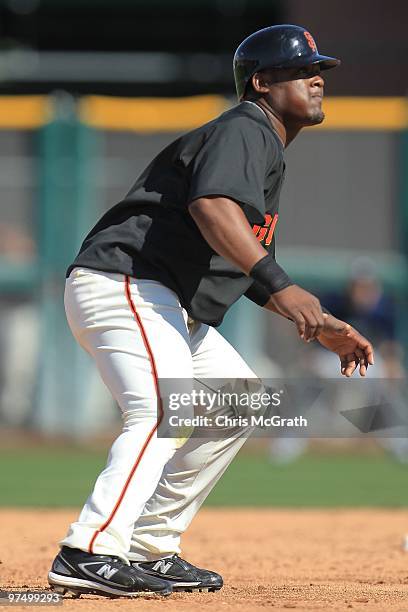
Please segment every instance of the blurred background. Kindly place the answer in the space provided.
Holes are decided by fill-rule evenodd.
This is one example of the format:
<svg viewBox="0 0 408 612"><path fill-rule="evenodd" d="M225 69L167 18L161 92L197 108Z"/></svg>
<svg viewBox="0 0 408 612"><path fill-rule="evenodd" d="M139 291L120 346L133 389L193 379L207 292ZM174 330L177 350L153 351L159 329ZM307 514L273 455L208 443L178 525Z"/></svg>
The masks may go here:
<svg viewBox="0 0 408 612"><path fill-rule="evenodd" d="M299 284L316 293L331 312L355 325L374 342L378 361L370 376L389 385L406 377L408 326L408 266L408 73L407 2L399 0L385 6L381 0L334 0L325 3L315 0L0 0L0 504L76 505L103 463L111 441L120 428L120 415L86 355L74 343L64 318L63 295L65 271L89 229L104 211L121 199L153 156L178 135L209 120L236 103L231 67L234 50L243 38L259 28L279 23L295 23L308 28L315 37L320 51L341 58L341 68L326 73L325 123L302 133L286 152L287 174L281 200L276 257ZM280 439L251 441L210 498L211 503L248 503L326 505L342 503L400 505L407 503L406 468L408 449L406 439L336 441L336 431L331 440ZM264 312L243 298L228 313L221 330L262 377L328 379L338 376L337 360L317 347L300 345L291 324ZM399 410L406 411L406 397L396 393ZM246 489L234 485L238 476L248 480ZM252 484L254 469L260 477ZM378 476L387 486L378 487Z"/></svg>

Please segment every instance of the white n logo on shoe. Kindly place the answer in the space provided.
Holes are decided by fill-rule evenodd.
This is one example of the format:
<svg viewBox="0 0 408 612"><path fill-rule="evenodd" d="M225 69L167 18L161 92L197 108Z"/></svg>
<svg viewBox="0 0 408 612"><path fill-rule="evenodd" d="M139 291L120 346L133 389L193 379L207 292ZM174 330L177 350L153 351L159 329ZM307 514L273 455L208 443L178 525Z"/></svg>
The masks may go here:
<svg viewBox="0 0 408 612"><path fill-rule="evenodd" d="M160 560L154 565L152 569L155 571L158 571L163 574L166 574L173 564L172 562L167 562L164 560Z"/></svg>
<svg viewBox="0 0 408 612"><path fill-rule="evenodd" d="M116 568L112 568L109 564L105 564L100 568L96 571L97 574L104 577L105 579L110 580L114 574L120 571Z"/></svg>

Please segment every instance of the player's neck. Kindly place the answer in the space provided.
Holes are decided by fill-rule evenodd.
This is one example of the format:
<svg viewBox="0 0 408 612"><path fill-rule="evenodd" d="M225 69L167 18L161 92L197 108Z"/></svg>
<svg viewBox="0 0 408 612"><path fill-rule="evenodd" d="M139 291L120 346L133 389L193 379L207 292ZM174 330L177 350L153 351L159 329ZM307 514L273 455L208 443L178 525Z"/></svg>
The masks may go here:
<svg viewBox="0 0 408 612"><path fill-rule="evenodd" d="M267 117L282 143L286 149L299 132L302 127L290 128L286 127L281 119L268 104L263 98L259 98L255 103L260 108L261 108Z"/></svg>

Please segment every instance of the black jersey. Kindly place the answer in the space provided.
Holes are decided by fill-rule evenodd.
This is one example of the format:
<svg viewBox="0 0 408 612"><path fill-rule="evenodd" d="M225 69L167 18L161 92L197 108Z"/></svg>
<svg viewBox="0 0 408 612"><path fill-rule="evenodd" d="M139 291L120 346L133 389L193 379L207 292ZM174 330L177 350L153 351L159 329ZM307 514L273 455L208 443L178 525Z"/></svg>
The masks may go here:
<svg viewBox="0 0 408 612"><path fill-rule="evenodd" d="M157 280L176 292L182 305L193 319L215 326L220 324L227 309L244 294L261 305L269 298L266 291L240 270L215 252L205 240L188 211L188 204L197 198L210 195L218 195L230 198L239 204L262 245L274 255L274 230L277 219L279 195L284 175L283 146L263 111L253 103L242 102L210 122L180 137L160 152L140 176L125 198L106 213L86 237L78 255L68 270L68 274L76 266L123 274L136 278Z"/></svg>

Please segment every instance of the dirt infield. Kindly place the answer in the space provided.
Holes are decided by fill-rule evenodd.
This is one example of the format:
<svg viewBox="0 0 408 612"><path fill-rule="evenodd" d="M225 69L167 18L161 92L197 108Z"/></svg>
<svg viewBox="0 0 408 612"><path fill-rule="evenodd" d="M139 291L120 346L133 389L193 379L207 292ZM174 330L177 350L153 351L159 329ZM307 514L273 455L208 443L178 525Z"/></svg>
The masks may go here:
<svg viewBox="0 0 408 612"><path fill-rule="evenodd" d="M270 608L277 610L343 610L408 611L408 553L401 550L402 535L408 531L408 511L356 510L218 510L204 509L200 513L184 538L184 556L198 565L209 567L223 574L226 586L216 594L175 594L165 599L108 599L84 595L80 599L64 598L64 612L74 611L143 610L151 611L188 612L201 608L202 612L239 610L245 612ZM78 514L72 510L11 510L0 510L0 576L2 589L47 588L46 573L57 549L56 543L64 534L68 525Z"/></svg>

